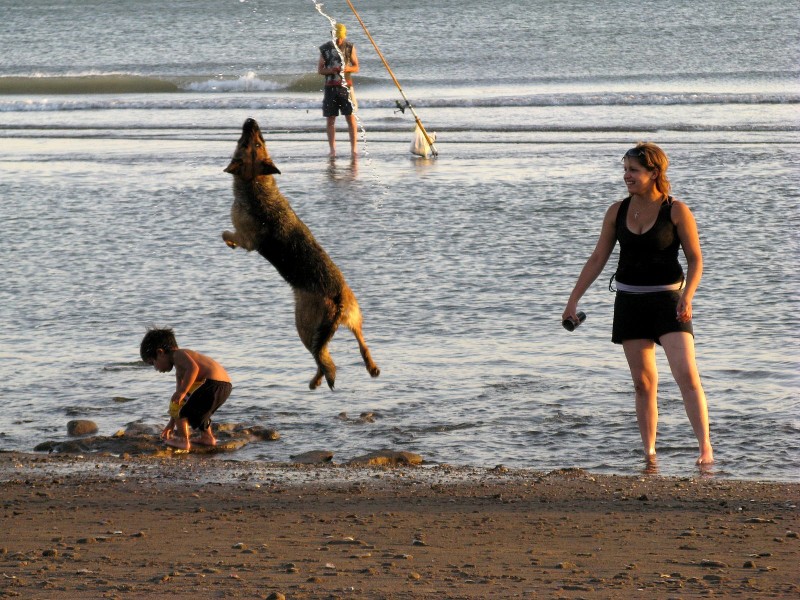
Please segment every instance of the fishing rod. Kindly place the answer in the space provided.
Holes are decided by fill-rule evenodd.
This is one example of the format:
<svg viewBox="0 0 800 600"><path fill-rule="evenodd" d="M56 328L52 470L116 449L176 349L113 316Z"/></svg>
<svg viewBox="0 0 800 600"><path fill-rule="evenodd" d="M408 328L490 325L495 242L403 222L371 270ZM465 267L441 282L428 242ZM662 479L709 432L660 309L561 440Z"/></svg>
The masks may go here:
<svg viewBox="0 0 800 600"><path fill-rule="evenodd" d="M435 147L434 142L425 129L421 121L410 102L406 96L402 88L376 43L370 34L366 26L350 0L346 0L349 6L362 27L365 33L372 44L386 69L399 91L404 100L406 105L410 110L427 143L428 143L434 156L438 156L438 152Z"/></svg>

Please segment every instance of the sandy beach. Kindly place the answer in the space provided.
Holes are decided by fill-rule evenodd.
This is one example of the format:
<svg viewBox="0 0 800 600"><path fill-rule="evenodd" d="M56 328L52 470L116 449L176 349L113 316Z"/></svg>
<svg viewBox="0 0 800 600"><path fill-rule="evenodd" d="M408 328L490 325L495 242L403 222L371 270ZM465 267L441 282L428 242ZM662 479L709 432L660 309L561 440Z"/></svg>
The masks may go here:
<svg viewBox="0 0 800 600"><path fill-rule="evenodd" d="M3 530L0 546L0 596L28 598L152 598L158 596L196 598L367 598L371 599L568 598L797 597L800 592L798 495L800 484L724 480L704 477L608 476L572 469L549 472L440 466L396 468L280 465L219 460L203 456L142 457L78 456L1 453L0 470Z"/></svg>

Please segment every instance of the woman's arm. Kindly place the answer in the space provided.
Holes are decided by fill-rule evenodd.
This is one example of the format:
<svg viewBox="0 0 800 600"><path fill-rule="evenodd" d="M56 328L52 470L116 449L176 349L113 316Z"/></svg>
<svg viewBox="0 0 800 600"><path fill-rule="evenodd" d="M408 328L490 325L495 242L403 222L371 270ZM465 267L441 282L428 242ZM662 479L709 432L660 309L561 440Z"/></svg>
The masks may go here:
<svg viewBox="0 0 800 600"><path fill-rule="evenodd" d="M703 268L703 262L696 221L688 206L679 201L675 201L672 206L671 215L672 220L676 227L687 264L686 284L677 308L677 319L682 322L688 322L692 317L692 301L702 276Z"/></svg>
<svg viewBox="0 0 800 600"><path fill-rule="evenodd" d="M562 319L577 319L577 305L579 300L600 274L605 266L616 244L616 218L621 202L615 202L607 211L604 218L601 231L595 248L583 268L569 298L565 309L562 315Z"/></svg>

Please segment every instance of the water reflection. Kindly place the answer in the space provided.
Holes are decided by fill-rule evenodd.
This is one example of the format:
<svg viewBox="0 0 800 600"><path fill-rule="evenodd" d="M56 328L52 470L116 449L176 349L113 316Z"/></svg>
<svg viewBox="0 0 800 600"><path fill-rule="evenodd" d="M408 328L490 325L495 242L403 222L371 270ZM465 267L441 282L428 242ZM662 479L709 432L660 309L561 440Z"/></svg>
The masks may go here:
<svg viewBox="0 0 800 600"><path fill-rule="evenodd" d="M336 157L329 157L329 159L326 171L329 178L333 181L339 183L348 183L356 180L359 173L359 160L358 156L352 156L349 161L337 160Z"/></svg>

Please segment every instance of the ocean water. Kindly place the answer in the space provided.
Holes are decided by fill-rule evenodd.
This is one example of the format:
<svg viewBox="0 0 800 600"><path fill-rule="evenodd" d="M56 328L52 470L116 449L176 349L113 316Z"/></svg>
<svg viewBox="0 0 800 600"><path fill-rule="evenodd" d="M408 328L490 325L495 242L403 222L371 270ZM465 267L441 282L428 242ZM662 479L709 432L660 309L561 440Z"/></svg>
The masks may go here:
<svg viewBox="0 0 800 600"><path fill-rule="evenodd" d="M65 438L68 419L92 418L106 436L134 421L163 425L174 379L140 363L138 345L148 325L174 326L180 344L209 354L228 368L236 389L215 420L275 427L282 440L250 446L224 458L281 461L309 449L329 449L339 461L383 447L416 451L429 461L489 467L499 464L543 470L574 466L601 473L635 474L643 469L630 380L622 350L610 342L613 295L606 289L617 255L580 303L589 319L572 334L560 327L560 314L610 203L624 196L620 156L638 140L653 140L669 152L674 195L692 207L700 229L706 271L694 304L698 362L709 404L716 477L800 481L799 325L800 135L800 16L790 0L693 2L503 1L490 14L478 0L354 3L428 130L437 133L438 158L424 161L409 154L414 122L371 45L344 1L203 0L164 2L0 0L0 259L3 265L0 289L0 450L30 451L40 441ZM231 180L223 170L248 116L261 123L286 196L342 270L363 307L365 337L383 373L370 380L349 331L339 331L330 348L339 368L336 391L306 389L315 365L294 332L292 292L262 257L226 248L219 233L230 226ZM356 78L361 158L328 160L316 50L329 36L329 23L319 10L346 24L362 65ZM663 355L659 353L660 383L659 472L664 475L695 476L696 443ZM339 149L346 150L346 131L338 130ZM357 419L363 412L374 413L374 423Z"/></svg>

